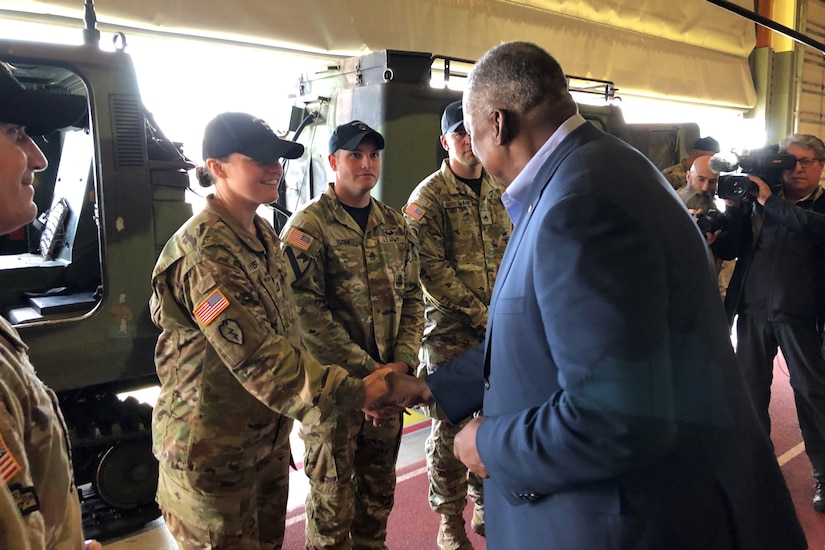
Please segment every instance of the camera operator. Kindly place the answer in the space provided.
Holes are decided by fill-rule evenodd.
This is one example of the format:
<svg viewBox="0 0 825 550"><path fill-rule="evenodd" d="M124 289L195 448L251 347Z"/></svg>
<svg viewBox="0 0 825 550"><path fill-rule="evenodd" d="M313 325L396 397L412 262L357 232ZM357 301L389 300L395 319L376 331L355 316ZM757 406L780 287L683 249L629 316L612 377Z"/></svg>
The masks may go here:
<svg viewBox="0 0 825 550"><path fill-rule="evenodd" d="M712 245L717 256L726 259L739 258L724 303L730 322L737 313L737 356L748 391L766 430L770 431L769 405L773 361L779 347L787 362L805 448L813 466L813 473L816 483L813 507L818 512L825 512L825 363L821 351L821 328L825 316L825 190L819 184L825 158L825 144L817 137L805 134L793 134L780 143L780 150L797 158L796 166L781 173L781 190L775 195L763 179L750 174L752 182L751 197L741 201L726 201L727 228Z"/></svg>
<svg viewBox="0 0 825 550"><path fill-rule="evenodd" d="M677 195L682 199L689 211L693 215L706 239L709 247L719 234L724 218L716 209L714 198L718 181L718 173L713 171L710 166L710 157L705 156L696 159L687 174L687 184L677 191Z"/></svg>
<svg viewBox="0 0 825 550"><path fill-rule="evenodd" d="M690 213L693 214L710 250L714 267L716 271L720 296L724 298L735 264L735 260L724 261L717 257L711 246L726 225L726 219L723 212L718 211L714 199L720 174L713 169L710 157L704 156L696 159L687 174L687 185L676 192L686 205Z"/></svg>

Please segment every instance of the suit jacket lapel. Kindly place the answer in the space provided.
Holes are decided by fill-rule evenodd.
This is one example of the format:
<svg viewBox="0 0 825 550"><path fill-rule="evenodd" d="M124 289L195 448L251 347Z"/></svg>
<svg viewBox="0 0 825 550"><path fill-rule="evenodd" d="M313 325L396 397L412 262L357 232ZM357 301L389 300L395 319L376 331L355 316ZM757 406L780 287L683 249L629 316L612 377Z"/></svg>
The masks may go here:
<svg viewBox="0 0 825 550"><path fill-rule="evenodd" d="M535 209L535 205L546 188L563 160L574 150L584 144L604 134L589 122L579 127L563 140L541 168L532 184L518 221L514 229L502 260L495 287L500 287L499 280L504 281L512 265L512 261Z"/></svg>
<svg viewBox="0 0 825 550"><path fill-rule="evenodd" d="M485 340L485 356L484 375L485 379L489 379L491 336L495 318L494 312L496 305L498 293L512 266L514 256L519 247L530 219L535 209L535 205L546 188L563 160L578 147L603 135L603 132L588 122L577 128L563 140L539 170L531 186L525 203L507 246L497 275L490 306L488 310L488 322Z"/></svg>

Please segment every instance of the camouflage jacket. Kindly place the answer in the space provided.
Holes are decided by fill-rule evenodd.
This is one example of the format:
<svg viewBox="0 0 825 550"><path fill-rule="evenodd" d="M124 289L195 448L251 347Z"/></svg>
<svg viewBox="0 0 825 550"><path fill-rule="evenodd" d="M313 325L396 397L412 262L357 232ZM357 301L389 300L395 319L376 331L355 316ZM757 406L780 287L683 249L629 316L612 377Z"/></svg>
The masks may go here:
<svg viewBox="0 0 825 550"><path fill-rule="evenodd" d="M678 190L686 186L686 177L687 169L685 165L685 159L682 162L666 168L661 172L667 180L672 186L674 190Z"/></svg>
<svg viewBox="0 0 825 550"><path fill-rule="evenodd" d="M423 341L422 357L429 368L452 358L478 344L483 338L493 286L508 241L512 231L512 223L500 199L504 188L485 170L482 174L481 196L477 196L467 185L456 178L445 159L440 169L421 182L413 191L404 210L406 221L417 234L420 245L421 283L424 290L426 325Z"/></svg>
<svg viewBox="0 0 825 550"><path fill-rule="evenodd" d="M153 321L162 331L157 344L155 358L161 389L153 415L153 450L163 468L208 474L190 481L196 489L209 494L221 476L232 476L249 468L272 450L281 414L311 424L325 420L336 405L358 409L364 398L363 382L346 377L346 371L338 366L323 367L302 347L296 311L278 238L269 223L257 216L254 221L259 237L247 231L210 196L206 208L184 224L165 246L152 275L153 295L149 303Z"/></svg>
<svg viewBox="0 0 825 550"><path fill-rule="evenodd" d="M319 360L343 365L353 376L363 377L375 369L376 363L403 362L413 367L418 364L417 355L423 327L423 304L419 278L418 244L400 214L373 198L365 232L338 202L331 183L326 191L295 212L282 231L282 244L296 274L293 286L300 309L305 345Z"/></svg>
<svg viewBox="0 0 825 550"><path fill-rule="evenodd" d="M19 532L21 525L27 534L30 547L35 548L80 550L85 547L78 494L74 484L67 429L55 395L37 376L28 358L27 347L12 326L0 316L0 474L4 487L4 501L8 503L8 494L17 505L10 510L5 506L0 517L0 542L5 533ZM25 543L17 541L11 548L23 547Z"/></svg>

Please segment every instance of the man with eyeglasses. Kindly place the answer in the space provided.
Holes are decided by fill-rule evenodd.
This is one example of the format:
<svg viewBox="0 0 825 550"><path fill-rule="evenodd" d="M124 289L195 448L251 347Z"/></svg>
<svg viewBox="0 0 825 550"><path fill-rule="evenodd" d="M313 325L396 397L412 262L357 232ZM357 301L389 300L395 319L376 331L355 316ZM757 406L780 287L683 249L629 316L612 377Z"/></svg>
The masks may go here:
<svg viewBox="0 0 825 550"><path fill-rule="evenodd" d="M805 448L813 466L813 475L816 480L813 508L818 512L825 513L825 360L822 355L822 329L825 318L825 190L819 185L825 158L825 144L814 135L794 134L780 142L780 150L797 158L796 166L782 173L783 190L776 195L759 177L749 176L758 186L752 193L753 200L727 202L728 229L720 235L712 247L722 259L739 258L725 300L729 321L737 314L737 356L746 385L763 425L770 432L769 404L774 360L779 348L787 363Z"/></svg>

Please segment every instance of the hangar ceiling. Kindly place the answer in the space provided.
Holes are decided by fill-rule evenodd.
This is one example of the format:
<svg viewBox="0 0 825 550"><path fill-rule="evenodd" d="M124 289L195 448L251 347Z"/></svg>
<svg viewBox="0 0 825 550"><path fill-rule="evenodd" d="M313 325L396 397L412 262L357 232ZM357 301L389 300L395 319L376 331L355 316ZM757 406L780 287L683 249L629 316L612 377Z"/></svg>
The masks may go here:
<svg viewBox="0 0 825 550"><path fill-rule="evenodd" d="M754 24L702 0L455 0L235 0L193 0L188 2L161 0L97 0L96 9L99 22L211 38L225 38L310 52L345 56L383 49L420 51L474 60L493 45L510 40L528 40L542 45L558 59L568 74L613 81L622 93L696 102L744 109L754 106L756 97L747 59L756 42ZM81 18L82 0L0 1L0 9ZM734 0L737 4L753 10L753 0Z"/></svg>

